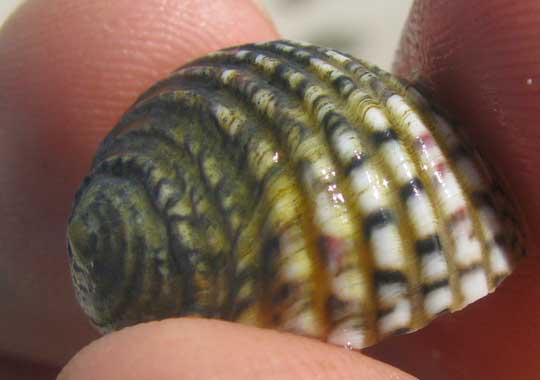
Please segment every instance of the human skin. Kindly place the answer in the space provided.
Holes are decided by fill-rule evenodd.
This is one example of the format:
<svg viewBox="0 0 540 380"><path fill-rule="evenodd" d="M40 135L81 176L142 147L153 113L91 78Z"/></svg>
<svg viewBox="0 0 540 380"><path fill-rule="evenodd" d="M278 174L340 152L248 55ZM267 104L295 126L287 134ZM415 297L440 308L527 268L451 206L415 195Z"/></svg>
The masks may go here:
<svg viewBox="0 0 540 380"><path fill-rule="evenodd" d="M97 337L74 300L65 253L65 226L74 193L99 142L140 92L184 62L218 48L241 43L278 38L270 22L252 2L245 0L193 1L136 0L77 2L66 0L29 0L7 23L0 33L0 205L0 274L0 351L7 357L0 364L0 378L49 378L86 344ZM395 72L428 86L436 99L457 117L483 156L494 166L521 210L528 234L528 256L497 292L458 313L442 317L420 332L394 338L368 349L366 353L425 379L534 379L540 371L540 345L539 266L540 199L536 194L540 188L540 65L540 4L535 0L475 2L456 0L452 1L417 1L409 18L395 64ZM63 372L63 379L176 379L319 378L406 379L405 374L369 357L308 339L223 322L180 319L140 325L97 340L74 357Z"/></svg>

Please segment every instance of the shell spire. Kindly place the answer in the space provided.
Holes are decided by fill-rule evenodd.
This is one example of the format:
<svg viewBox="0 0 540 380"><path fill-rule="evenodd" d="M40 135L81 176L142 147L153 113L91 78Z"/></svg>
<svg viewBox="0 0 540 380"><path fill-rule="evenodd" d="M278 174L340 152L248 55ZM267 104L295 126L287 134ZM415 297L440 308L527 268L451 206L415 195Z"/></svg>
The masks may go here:
<svg viewBox="0 0 540 380"><path fill-rule="evenodd" d="M519 229L491 176L454 127L409 84L369 64L334 50L290 41L274 41L230 48L207 55L182 67L144 93L109 134L97 152L91 171L77 194L68 228L68 246L76 295L91 320L103 333L144 321L176 316L195 316L226 319L315 337L337 344L361 349L388 336L418 330L442 313L459 310L492 291L510 273L520 254Z"/></svg>

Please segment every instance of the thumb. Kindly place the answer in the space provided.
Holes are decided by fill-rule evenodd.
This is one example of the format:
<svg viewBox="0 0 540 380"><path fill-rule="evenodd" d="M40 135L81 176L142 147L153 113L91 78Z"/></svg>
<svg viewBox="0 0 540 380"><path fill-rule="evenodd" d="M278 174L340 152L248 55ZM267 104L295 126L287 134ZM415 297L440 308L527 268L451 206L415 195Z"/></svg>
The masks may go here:
<svg viewBox="0 0 540 380"><path fill-rule="evenodd" d="M322 343L312 339L215 320L187 319L172 319L164 321L137 325L106 336L89 345L75 356L59 375L58 380L116 379L133 380L151 379L156 380L184 379L188 380L211 379L230 380L265 379L298 380L319 379L413 380L411 376L389 366L352 351Z"/></svg>
<svg viewBox="0 0 540 380"><path fill-rule="evenodd" d="M521 379L536 378L540 370L540 331L537 327L540 316L540 259L538 250L540 234L540 176L540 65L540 2L533 0L512 1L506 0L494 0L489 2L461 0L448 1L436 0L426 1L418 0L414 4L404 31L395 66L396 73L414 82L419 82L430 89L433 95L460 123L486 161L492 165L507 185L507 191L522 210L522 220L528 227L528 258L522 261L516 270L494 294L481 300L458 313L442 317L420 332L383 343L369 352L378 357L410 371L423 378L445 379Z"/></svg>

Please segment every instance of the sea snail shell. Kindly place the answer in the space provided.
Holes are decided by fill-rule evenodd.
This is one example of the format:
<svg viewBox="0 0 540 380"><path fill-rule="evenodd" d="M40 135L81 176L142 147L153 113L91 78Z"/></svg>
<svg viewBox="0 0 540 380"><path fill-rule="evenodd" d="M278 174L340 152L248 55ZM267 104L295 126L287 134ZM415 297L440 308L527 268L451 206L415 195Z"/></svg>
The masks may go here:
<svg viewBox="0 0 540 380"><path fill-rule="evenodd" d="M225 49L191 62L151 88L132 106L102 144L76 198L68 229L69 256L77 297L93 323L104 333L140 322L175 316L211 317L276 328L359 348L375 343L386 336L420 329L442 312L455 311L488 294L510 273L519 254L519 231L485 169L472 150L466 147L453 127L412 86L371 65L334 50L288 41L275 41Z"/></svg>

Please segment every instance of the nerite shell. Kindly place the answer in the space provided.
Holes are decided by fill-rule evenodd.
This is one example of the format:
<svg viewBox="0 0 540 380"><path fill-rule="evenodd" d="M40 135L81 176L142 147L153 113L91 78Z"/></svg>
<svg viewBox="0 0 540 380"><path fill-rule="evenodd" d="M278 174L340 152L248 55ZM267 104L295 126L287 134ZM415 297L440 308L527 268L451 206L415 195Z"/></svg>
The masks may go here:
<svg viewBox="0 0 540 380"><path fill-rule="evenodd" d="M458 310L490 292L510 273L517 256L518 231L488 173L446 120L411 86L373 66L337 51L289 41L278 41L231 48L208 55L182 67L147 91L129 110L99 148L90 173L77 194L68 229L71 269L78 299L94 324L104 332L144 321L176 316L196 316L227 319L295 332L358 348L372 344L389 335L417 330L443 312Z"/></svg>

